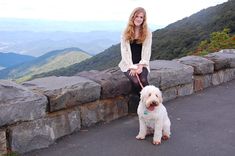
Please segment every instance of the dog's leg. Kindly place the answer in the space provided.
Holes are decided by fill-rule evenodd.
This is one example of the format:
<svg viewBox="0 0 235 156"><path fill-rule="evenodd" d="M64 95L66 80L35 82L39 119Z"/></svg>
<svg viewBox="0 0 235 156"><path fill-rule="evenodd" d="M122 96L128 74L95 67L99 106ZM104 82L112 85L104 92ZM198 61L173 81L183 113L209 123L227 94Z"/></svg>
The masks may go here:
<svg viewBox="0 0 235 156"><path fill-rule="evenodd" d="M145 122L143 118L139 117L139 134L135 137L138 139L145 139L145 138L147 131L147 127Z"/></svg>
<svg viewBox="0 0 235 156"><path fill-rule="evenodd" d="M170 130L170 126L171 124L169 119L168 116L164 122L163 129L163 135L162 139L165 140L169 139L171 133Z"/></svg>
<svg viewBox="0 0 235 156"><path fill-rule="evenodd" d="M163 120L161 119L157 119L155 122L155 127L153 139L153 143L154 145L158 145L161 144L162 133L163 127Z"/></svg>

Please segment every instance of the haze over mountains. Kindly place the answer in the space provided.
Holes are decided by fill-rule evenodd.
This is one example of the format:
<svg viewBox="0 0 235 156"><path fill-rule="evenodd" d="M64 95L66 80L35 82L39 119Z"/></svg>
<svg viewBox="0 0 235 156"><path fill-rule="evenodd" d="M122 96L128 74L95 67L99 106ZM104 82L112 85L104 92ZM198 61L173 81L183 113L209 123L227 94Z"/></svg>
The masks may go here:
<svg viewBox="0 0 235 156"><path fill-rule="evenodd" d="M0 52L11 52L28 55L35 56L40 56L46 53L53 50L63 49L71 47L77 47L93 55L103 51L110 46L119 42L120 35L120 31L124 22L82 22L54 21L40 20L22 19L0 18Z"/></svg>
<svg viewBox="0 0 235 156"><path fill-rule="evenodd" d="M123 29L127 24L123 22L109 21L76 22L66 21L56 21L38 20L22 19L0 18L0 52L13 52L27 55L36 56L40 56L44 54L49 51L71 47L77 47L93 55L97 54L103 51L107 48L113 45L118 43L120 40L120 34ZM157 26L151 25L154 30Z"/></svg>
<svg viewBox="0 0 235 156"><path fill-rule="evenodd" d="M44 32L50 32L54 31L54 32L58 31L73 32L82 32L101 31L120 31L126 24L125 22L111 21L77 21L79 22L73 21L64 21L48 20L28 19L5 18L4 18L0 18L0 24L1 22L0 29L2 31L23 31Z"/></svg>
<svg viewBox="0 0 235 156"><path fill-rule="evenodd" d="M1 23L0 27L0 31L22 31L43 32L55 32L59 31L68 32L86 32L99 31L118 32L122 31L124 27L125 27L127 23L122 21L77 21L79 22L73 21L62 21L44 20L26 19L6 18L0 18L0 23ZM163 27L165 26L158 25L154 25L150 23L149 27L153 30L155 30Z"/></svg>
<svg viewBox="0 0 235 156"><path fill-rule="evenodd" d="M78 47L91 54L94 55L102 51L108 47L119 42L120 32L97 31L95 32L61 32L63 31L55 32L44 32L22 31L0 31L0 52L13 52L27 55L36 56L40 56L44 54L49 51L71 47Z"/></svg>

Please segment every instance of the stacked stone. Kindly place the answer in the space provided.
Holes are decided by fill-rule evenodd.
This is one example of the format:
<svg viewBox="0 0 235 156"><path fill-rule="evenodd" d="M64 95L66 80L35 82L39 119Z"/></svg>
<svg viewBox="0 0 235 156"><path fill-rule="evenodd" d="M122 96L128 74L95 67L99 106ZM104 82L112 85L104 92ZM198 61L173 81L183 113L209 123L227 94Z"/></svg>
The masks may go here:
<svg viewBox="0 0 235 156"><path fill-rule="evenodd" d="M0 133L0 154L6 153L8 147L7 146L12 143L13 148L14 150L14 144L15 142L10 139L14 137L9 135L10 132L21 123L23 123L29 121L33 122L34 121L44 117L46 115L47 99L44 95L39 94L35 93L24 87L11 81L1 80L0 83L0 128L1 126ZM23 138L25 135L29 135L22 131L18 133L24 134L22 136Z"/></svg>
<svg viewBox="0 0 235 156"><path fill-rule="evenodd" d="M183 96L192 94L193 92L193 69L191 66L185 65L180 63L175 60L171 61L163 60L155 60L150 63L151 68L150 77L150 84L152 84L160 88L163 94L163 100L166 101L173 99L179 96Z"/></svg>
<svg viewBox="0 0 235 156"><path fill-rule="evenodd" d="M103 76L105 80L99 84L86 78L78 76L68 77L49 77L32 80L19 85L11 81L1 80L0 83L0 126L2 127L0 131L0 148L2 153L5 153L8 144L12 151L16 151L22 153L36 149L47 147L61 137L72 133L81 129L81 127L88 127L99 122L107 122L119 118L128 114L127 98L119 95L129 94L127 93L128 80L124 80L127 85L120 91L114 89L123 86L114 86L119 84L115 82L116 76L114 76L107 71L106 75L104 70ZM120 79L121 84L124 79ZM100 75L102 77L101 72Z"/></svg>
<svg viewBox="0 0 235 156"><path fill-rule="evenodd" d="M223 82L227 82L235 78L235 50L231 49L227 49L214 53L212 53L206 56L206 58L214 62L214 72L212 76L212 83L213 85L217 85L223 83Z"/></svg>
<svg viewBox="0 0 235 156"><path fill-rule="evenodd" d="M193 75L194 83L194 90L195 92L201 90L210 86L217 85L231 80L234 79L235 75L235 50L231 49L226 49L218 52L209 54L204 57L194 56L189 56L179 59L179 63L180 62L184 64L192 66L194 69L194 77Z"/></svg>
<svg viewBox="0 0 235 156"><path fill-rule="evenodd" d="M197 56L186 56L188 57L184 57L178 60L180 63L188 65L193 67L193 76L194 88L193 88L195 92L201 90L208 87L212 85L211 82L212 75L214 71L214 62L211 61L205 58Z"/></svg>
<svg viewBox="0 0 235 156"><path fill-rule="evenodd" d="M9 80L0 80L0 155L6 153L7 149L21 153L24 153L35 149L44 148L55 142L59 138L79 130L84 127L89 127L97 123L104 122L109 122L127 115L128 113L128 103L130 103L131 86L129 81L117 67L102 71L88 71L79 73L75 76L69 77L49 77L41 78L19 84ZM164 102L181 96L185 96L204 89L210 86L229 81L235 78L235 49L226 49L219 52L210 54L204 57L194 56L189 56L170 61L164 60L160 60L150 61L151 71L149 77L149 83L162 89Z"/></svg>

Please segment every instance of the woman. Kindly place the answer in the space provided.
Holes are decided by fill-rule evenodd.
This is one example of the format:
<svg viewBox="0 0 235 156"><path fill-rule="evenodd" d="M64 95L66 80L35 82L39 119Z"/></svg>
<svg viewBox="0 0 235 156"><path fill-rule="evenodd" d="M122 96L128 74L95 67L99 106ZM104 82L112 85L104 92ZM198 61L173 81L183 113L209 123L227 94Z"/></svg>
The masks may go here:
<svg viewBox="0 0 235 156"><path fill-rule="evenodd" d="M152 38L152 34L147 25L146 20L147 18L145 9L141 7L138 7L133 10L129 18L129 21L127 26L121 37L121 61L119 64L119 66L121 70L128 78L132 83L134 87L134 91L137 92L138 95L141 90L141 87L138 81L136 74L138 74L140 80L143 86L149 85L148 84L148 80L147 78L150 71L149 64L151 53Z"/></svg>

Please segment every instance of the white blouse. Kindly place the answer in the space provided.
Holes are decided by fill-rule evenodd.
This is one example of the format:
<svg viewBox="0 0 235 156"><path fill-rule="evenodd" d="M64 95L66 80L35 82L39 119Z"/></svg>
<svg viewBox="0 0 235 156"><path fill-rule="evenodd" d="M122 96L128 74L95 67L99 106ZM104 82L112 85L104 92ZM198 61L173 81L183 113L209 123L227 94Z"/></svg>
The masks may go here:
<svg viewBox="0 0 235 156"><path fill-rule="evenodd" d="M124 33L121 36L121 60L119 64L120 65L118 65L122 72L126 72L131 69L137 69L137 64L135 64L133 64L131 50L130 46L130 42L125 40ZM138 64L140 64L144 65L148 70L150 72L149 62L150 60L151 55L152 37L152 33L148 28L148 32L145 40L142 45L141 58L140 62Z"/></svg>

